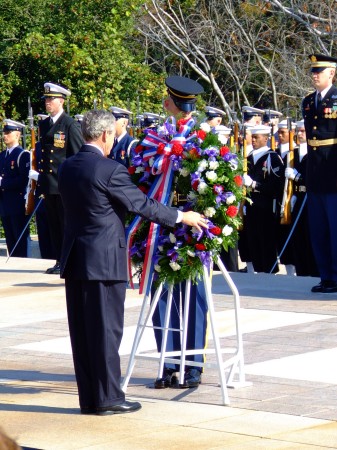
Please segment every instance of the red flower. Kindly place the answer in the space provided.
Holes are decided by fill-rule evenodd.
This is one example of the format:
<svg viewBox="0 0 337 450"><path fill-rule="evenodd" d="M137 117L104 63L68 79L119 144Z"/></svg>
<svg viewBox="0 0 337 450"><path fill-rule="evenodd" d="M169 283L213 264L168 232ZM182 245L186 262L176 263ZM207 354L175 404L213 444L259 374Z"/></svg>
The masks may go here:
<svg viewBox="0 0 337 450"><path fill-rule="evenodd" d="M189 153L189 155L190 155L196 158L200 158L200 156L196 148L192 148Z"/></svg>
<svg viewBox="0 0 337 450"><path fill-rule="evenodd" d="M199 181L197 180L196 180L192 183L192 187L196 192L199 184Z"/></svg>
<svg viewBox="0 0 337 450"><path fill-rule="evenodd" d="M238 186L242 186L243 182L242 177L240 175L236 175L233 179L236 185Z"/></svg>
<svg viewBox="0 0 337 450"><path fill-rule="evenodd" d="M220 148L220 156L223 156L229 153L230 151L229 147L225 146L224 146Z"/></svg>
<svg viewBox="0 0 337 450"><path fill-rule="evenodd" d="M201 243L199 243L195 244L195 246L196 250L200 250L201 251L206 250L206 246L205 245Z"/></svg>
<svg viewBox="0 0 337 450"><path fill-rule="evenodd" d="M160 143L157 148L157 152L158 154L162 154L164 153L165 143Z"/></svg>
<svg viewBox="0 0 337 450"><path fill-rule="evenodd" d="M136 171L136 167L134 166L130 166L129 168L128 166L128 171L130 175L133 175Z"/></svg>
<svg viewBox="0 0 337 450"><path fill-rule="evenodd" d="M177 122L178 127L180 127L186 124L190 119L185 119L181 118L183 119L179 119Z"/></svg>
<svg viewBox="0 0 337 450"><path fill-rule="evenodd" d="M204 130L197 130L197 137L202 140L204 140L206 138L207 134Z"/></svg>
<svg viewBox="0 0 337 450"><path fill-rule="evenodd" d="M232 206L229 206L226 212L227 215L232 218L236 216L238 212L238 208L236 206L230 205Z"/></svg>
<svg viewBox="0 0 337 450"><path fill-rule="evenodd" d="M172 147L172 154L177 156L181 156L184 150L181 144L177 143L174 143Z"/></svg>
<svg viewBox="0 0 337 450"><path fill-rule="evenodd" d="M209 231L213 234L217 236L221 234L222 232L221 228L216 226L212 228L211 227Z"/></svg>
<svg viewBox="0 0 337 450"><path fill-rule="evenodd" d="M147 194L148 190L148 188L144 187L146 186L140 185L137 187L145 194Z"/></svg>

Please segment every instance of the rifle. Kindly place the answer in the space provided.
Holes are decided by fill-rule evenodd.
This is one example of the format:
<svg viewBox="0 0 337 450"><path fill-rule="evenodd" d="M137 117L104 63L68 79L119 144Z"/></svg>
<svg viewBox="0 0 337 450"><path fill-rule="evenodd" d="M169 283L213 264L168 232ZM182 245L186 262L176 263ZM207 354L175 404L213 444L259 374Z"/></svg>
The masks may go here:
<svg viewBox="0 0 337 450"><path fill-rule="evenodd" d="M231 125L232 130L232 134L230 137L230 141L229 143L231 148L235 146L236 153L240 152L239 151L239 123L237 119L237 113L233 111L231 111L232 116Z"/></svg>
<svg viewBox="0 0 337 450"><path fill-rule="evenodd" d="M293 193L293 180L286 178L284 186L283 198L282 201L280 215L281 219L280 224L287 225L291 223L291 200ZM287 167L294 168L294 132L292 128L291 118L287 116L287 123L289 134L289 151L287 157Z"/></svg>
<svg viewBox="0 0 337 450"><path fill-rule="evenodd" d="M30 97L28 97L28 120L31 137L30 163L30 169L37 170L37 164L35 146L36 145L35 138L34 120L32 107L31 106ZM34 202L35 204L34 198L36 186L36 181L30 179L28 183L25 210L25 215L30 215L34 210Z"/></svg>
<svg viewBox="0 0 337 450"><path fill-rule="evenodd" d="M246 128L245 124L244 126L243 124L243 143L242 147L243 167L243 174L247 174L248 170L247 153L246 129ZM245 202L245 198L247 194L247 188L243 185L242 190L243 198L240 203L239 208L239 215L242 219L242 223L243 225L243 221L244 211L243 213ZM244 225L239 226L239 230L242 230L243 226Z"/></svg>

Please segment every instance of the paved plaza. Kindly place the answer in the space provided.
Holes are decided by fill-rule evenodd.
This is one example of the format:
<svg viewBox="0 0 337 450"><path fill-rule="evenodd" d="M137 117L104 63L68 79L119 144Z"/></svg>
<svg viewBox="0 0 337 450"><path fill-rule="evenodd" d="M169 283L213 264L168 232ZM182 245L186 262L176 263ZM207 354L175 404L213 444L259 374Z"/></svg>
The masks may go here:
<svg viewBox="0 0 337 450"><path fill-rule="evenodd" d="M248 386L228 389L230 406L223 405L217 369L206 368L199 389L173 389L155 390L152 385L158 369L157 361L137 360L127 391L128 398L142 402L142 410L129 415L101 417L80 415L66 317L64 282L56 275L48 275L43 272L54 262L35 258L29 259L11 258L7 263L5 255L0 258L0 426L24 448L50 450L86 449L97 450L179 449L183 448L245 450L255 449L302 450L337 449L337 294L312 294L309 288L319 280L311 278L276 275L235 273L231 275L239 291L241 304L240 317L243 332L244 374ZM233 298L221 272L214 272L212 288L218 330L223 349L235 347L236 343ZM123 376L126 369L143 298L134 290L128 289L126 302L125 331L121 349ZM154 351L155 345L152 329L147 329L141 347L148 351ZM214 344L210 332L209 349ZM214 355L208 355L208 362L214 361Z"/></svg>

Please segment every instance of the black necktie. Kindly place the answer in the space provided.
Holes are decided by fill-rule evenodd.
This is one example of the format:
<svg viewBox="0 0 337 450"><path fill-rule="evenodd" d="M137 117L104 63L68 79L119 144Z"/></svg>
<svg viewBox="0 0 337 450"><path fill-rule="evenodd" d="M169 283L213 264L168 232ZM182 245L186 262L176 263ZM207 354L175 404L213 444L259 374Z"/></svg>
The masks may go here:
<svg viewBox="0 0 337 450"><path fill-rule="evenodd" d="M49 121L50 123L50 129L54 124L53 119L50 117Z"/></svg>
<svg viewBox="0 0 337 450"><path fill-rule="evenodd" d="M9 151L7 148L6 151L5 157L6 159L9 155Z"/></svg>
<svg viewBox="0 0 337 450"><path fill-rule="evenodd" d="M317 105L316 104L317 108L319 107L322 101L322 97L320 92L318 92L317 97L317 103L316 101Z"/></svg>

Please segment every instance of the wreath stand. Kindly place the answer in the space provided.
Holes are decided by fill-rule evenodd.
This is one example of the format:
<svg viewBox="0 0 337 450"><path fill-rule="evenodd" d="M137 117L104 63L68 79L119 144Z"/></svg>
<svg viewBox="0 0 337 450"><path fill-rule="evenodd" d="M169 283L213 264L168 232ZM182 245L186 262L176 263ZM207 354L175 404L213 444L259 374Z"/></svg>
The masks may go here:
<svg viewBox="0 0 337 450"><path fill-rule="evenodd" d="M210 349L202 349L186 350L187 334L189 311L191 279L187 280L185 292L185 307L180 330L169 328L169 322L172 303L173 285L169 285L164 323L164 327L154 327L151 320L160 297L163 286L162 282L158 287L145 318L149 296L145 295L142 305L126 373L122 383L122 388L125 393L135 365L136 359L153 360L159 361L158 378L162 377L164 363L171 363L180 365L179 384L184 384L184 372L187 355L204 354L216 354L216 363L188 361L188 366L218 368L219 381L224 406L230 404L227 388L237 388L252 385L245 380L242 333L240 323L240 299L238 291L226 268L218 256L217 264L233 294L235 317L236 341L236 348L221 349L220 341L215 322L215 312L211 288L211 283L207 268L203 265L203 280L205 285L206 297L214 347ZM139 347L146 328L154 328L163 330L161 352L151 353L140 352ZM181 351L166 352L168 330L181 333ZM233 354L224 361L223 353ZM236 374L238 381L233 381Z"/></svg>

